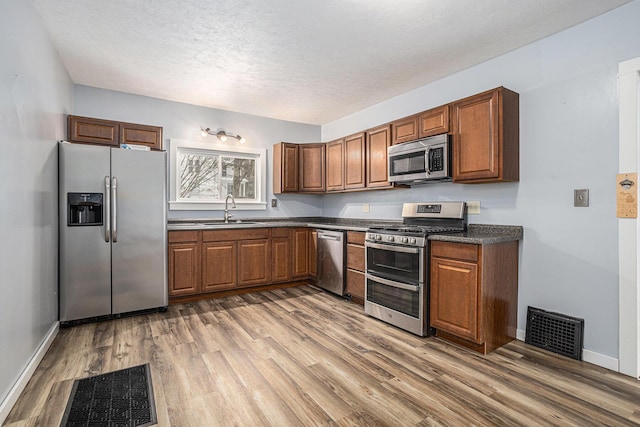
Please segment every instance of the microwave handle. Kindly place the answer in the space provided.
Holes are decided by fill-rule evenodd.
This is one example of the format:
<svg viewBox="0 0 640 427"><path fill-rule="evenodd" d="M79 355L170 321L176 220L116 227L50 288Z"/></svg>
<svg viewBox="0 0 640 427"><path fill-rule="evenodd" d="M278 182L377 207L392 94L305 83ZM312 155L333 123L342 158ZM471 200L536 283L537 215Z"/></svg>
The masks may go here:
<svg viewBox="0 0 640 427"><path fill-rule="evenodd" d="M432 148L430 147L428 147L425 153L425 159L426 171L428 175L430 175L432 171L431 172L430 165L430 155Z"/></svg>

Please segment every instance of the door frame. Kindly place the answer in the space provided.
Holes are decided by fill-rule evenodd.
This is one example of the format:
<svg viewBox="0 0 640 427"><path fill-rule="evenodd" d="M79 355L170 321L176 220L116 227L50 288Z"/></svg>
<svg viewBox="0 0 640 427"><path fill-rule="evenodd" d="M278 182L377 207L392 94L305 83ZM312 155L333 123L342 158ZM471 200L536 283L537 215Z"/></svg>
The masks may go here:
<svg viewBox="0 0 640 427"><path fill-rule="evenodd" d="M619 372L638 378L640 374L640 304L639 237L638 218L618 219L619 247ZM619 93L619 173L630 173L637 172L639 163L638 130L640 123L640 57L619 63L618 83ZM638 186L636 182L635 189L638 201Z"/></svg>

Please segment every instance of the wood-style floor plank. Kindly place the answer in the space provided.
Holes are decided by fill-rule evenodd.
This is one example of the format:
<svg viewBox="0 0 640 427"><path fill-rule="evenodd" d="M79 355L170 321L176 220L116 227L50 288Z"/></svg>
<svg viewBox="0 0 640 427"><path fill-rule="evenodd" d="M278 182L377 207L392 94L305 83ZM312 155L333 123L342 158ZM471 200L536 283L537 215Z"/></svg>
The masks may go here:
<svg viewBox="0 0 640 427"><path fill-rule="evenodd" d="M481 355L433 337L421 338L364 315L362 308L309 285L172 305L167 312L126 318L62 329L6 420L4 427L59 426L74 380L149 362L160 426L456 426L563 426L640 425L640 384L637 380L585 363L558 356L519 342L512 342L488 355Z"/></svg>

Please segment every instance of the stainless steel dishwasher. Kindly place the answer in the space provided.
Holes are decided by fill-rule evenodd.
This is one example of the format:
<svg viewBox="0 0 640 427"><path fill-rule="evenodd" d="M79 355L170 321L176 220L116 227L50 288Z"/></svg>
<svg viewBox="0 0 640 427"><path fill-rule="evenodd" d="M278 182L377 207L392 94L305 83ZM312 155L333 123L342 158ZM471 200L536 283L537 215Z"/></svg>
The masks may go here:
<svg viewBox="0 0 640 427"><path fill-rule="evenodd" d="M320 287L336 294L342 296L344 292L345 282L344 278L345 256L345 233L341 231L318 230L317 237L318 241L317 256L317 279L316 284Z"/></svg>

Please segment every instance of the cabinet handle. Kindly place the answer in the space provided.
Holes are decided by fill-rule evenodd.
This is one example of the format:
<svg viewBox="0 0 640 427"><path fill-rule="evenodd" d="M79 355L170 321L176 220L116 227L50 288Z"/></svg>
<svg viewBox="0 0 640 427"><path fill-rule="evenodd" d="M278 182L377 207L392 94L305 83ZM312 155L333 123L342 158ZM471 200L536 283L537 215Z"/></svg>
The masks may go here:
<svg viewBox="0 0 640 427"><path fill-rule="evenodd" d="M113 176L112 183L112 202L113 208L112 210L113 214L112 235L112 239L113 243L117 243L117 178Z"/></svg>

